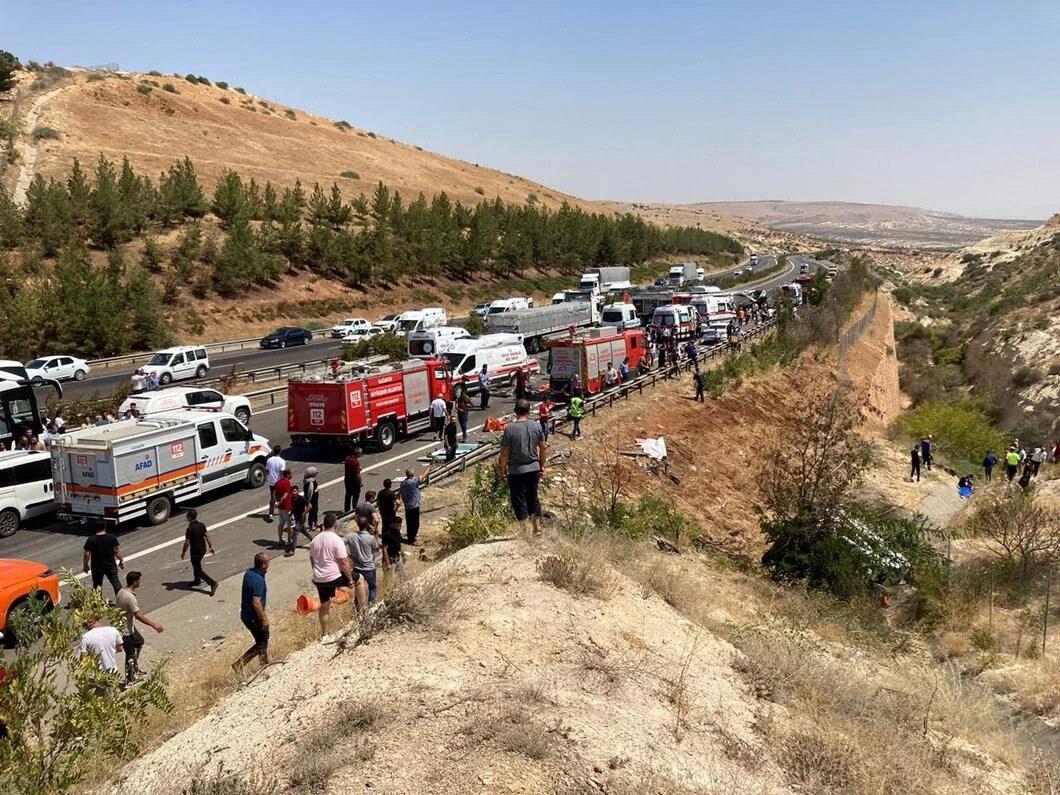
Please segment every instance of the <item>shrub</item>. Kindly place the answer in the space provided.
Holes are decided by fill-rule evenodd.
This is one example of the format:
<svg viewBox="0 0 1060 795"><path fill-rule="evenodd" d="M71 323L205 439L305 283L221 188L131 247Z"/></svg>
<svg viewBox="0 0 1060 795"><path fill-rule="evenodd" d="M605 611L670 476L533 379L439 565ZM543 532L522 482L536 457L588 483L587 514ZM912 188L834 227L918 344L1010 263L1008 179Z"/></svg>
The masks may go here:
<svg viewBox="0 0 1060 795"><path fill-rule="evenodd" d="M164 91L175 94L179 94L180 93L173 83L167 81L162 87Z"/></svg>
<svg viewBox="0 0 1060 795"><path fill-rule="evenodd" d="M358 172L352 170L348 170L341 173L342 177L355 180L359 180L360 176Z"/></svg>
<svg viewBox="0 0 1060 795"><path fill-rule="evenodd" d="M137 91L145 96L150 94L153 90L153 86L146 84L142 83L137 86Z"/></svg>
<svg viewBox="0 0 1060 795"><path fill-rule="evenodd" d="M377 136L374 132L369 131L365 134L369 137L374 139L378 137Z"/></svg>
<svg viewBox="0 0 1060 795"><path fill-rule="evenodd" d="M484 321L482 317L474 313L470 313L464 325L469 334L474 335L480 335L486 333L487 329Z"/></svg>
<svg viewBox="0 0 1060 795"><path fill-rule="evenodd" d="M480 195L485 195L485 189L480 186L478 186L474 188L475 193L479 194Z"/></svg>
<svg viewBox="0 0 1060 795"><path fill-rule="evenodd" d="M296 112L292 109L288 108L289 109L285 109L285 114L289 119L294 120L297 118Z"/></svg>
<svg viewBox="0 0 1060 795"><path fill-rule="evenodd" d="M53 140L61 138L60 132L55 128L48 126L36 126L31 134L32 141L49 140Z"/></svg>
<svg viewBox="0 0 1060 795"><path fill-rule="evenodd" d="M212 85L211 81L205 77L201 75L197 77L197 83L204 85Z"/></svg>
<svg viewBox="0 0 1060 795"><path fill-rule="evenodd" d="M238 87L238 86L233 88L234 91L238 93L246 95L247 91L242 87Z"/></svg>
<svg viewBox="0 0 1060 795"><path fill-rule="evenodd" d="M994 425L982 406L967 400L926 402L900 417L894 427L909 439L918 440L929 434L934 436L936 447L940 455L950 460L955 467L972 471L977 469L986 451L1001 452L1007 445L1007 439Z"/></svg>
<svg viewBox="0 0 1060 795"><path fill-rule="evenodd" d="M334 122L334 126L341 130L345 132L353 128L349 123L344 120L341 120Z"/></svg>
<svg viewBox="0 0 1060 795"><path fill-rule="evenodd" d="M149 75L155 77L162 77L162 73L156 70L152 70L148 72Z"/></svg>
<svg viewBox="0 0 1060 795"><path fill-rule="evenodd" d="M229 88L229 84L224 81L217 81L215 84L217 87L223 90L227 90Z"/></svg>
<svg viewBox="0 0 1060 795"><path fill-rule="evenodd" d="M222 104L230 105L231 103L230 99L226 96L223 96L219 98L219 100Z"/></svg>
<svg viewBox="0 0 1060 795"><path fill-rule="evenodd" d="M188 82L193 84L198 83L198 78L194 75L189 73L184 76L184 79Z"/></svg>
<svg viewBox="0 0 1060 795"><path fill-rule="evenodd" d="M345 344L342 348L342 357L344 361L354 361L378 355L387 355L389 361L399 361L409 358L407 345L404 339L391 332L374 335L353 344Z"/></svg>
<svg viewBox="0 0 1060 795"><path fill-rule="evenodd" d="M550 555L537 562L537 568L540 579L577 596L589 596L606 600L614 591L615 583L605 570L599 558L582 554L573 555Z"/></svg>
<svg viewBox="0 0 1060 795"><path fill-rule="evenodd" d="M1035 368L1027 366L1021 366L1014 371L1011 378L1013 385L1017 388L1023 388L1028 387L1040 381L1043 377L1042 372Z"/></svg>

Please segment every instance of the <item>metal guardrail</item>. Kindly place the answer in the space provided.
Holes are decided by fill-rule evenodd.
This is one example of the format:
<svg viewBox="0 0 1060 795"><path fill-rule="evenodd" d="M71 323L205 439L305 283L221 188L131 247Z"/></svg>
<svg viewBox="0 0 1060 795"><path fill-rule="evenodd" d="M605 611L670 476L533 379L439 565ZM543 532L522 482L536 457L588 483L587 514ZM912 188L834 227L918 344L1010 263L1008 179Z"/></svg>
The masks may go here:
<svg viewBox="0 0 1060 795"><path fill-rule="evenodd" d="M612 389L587 398L584 404L584 411L595 416L599 409L612 407L617 400L628 400L632 393L641 394L645 388L655 387L660 381L667 381L683 372L691 371L695 366L691 359L685 358L660 370L651 371L643 375L625 382ZM499 454L499 444L491 440L478 449L432 469L428 476L425 487L436 481L464 472L468 468ZM729 343L720 343L700 351L696 361L707 361L727 354L738 353ZM776 319L759 324L745 333L745 340L749 341L763 336L776 328ZM568 422L569 418L564 408L552 421L550 431L555 432L556 428Z"/></svg>
<svg viewBox="0 0 1060 795"><path fill-rule="evenodd" d="M102 368L124 364L133 364L141 360L146 361L152 356L154 352L141 352L91 360L87 362L91 367ZM259 347L262 337L258 337L239 340L210 343L192 347L203 347L210 351L215 351L221 353L234 350L243 350L250 347ZM331 329L311 330L314 338L320 337L329 338L331 333Z"/></svg>

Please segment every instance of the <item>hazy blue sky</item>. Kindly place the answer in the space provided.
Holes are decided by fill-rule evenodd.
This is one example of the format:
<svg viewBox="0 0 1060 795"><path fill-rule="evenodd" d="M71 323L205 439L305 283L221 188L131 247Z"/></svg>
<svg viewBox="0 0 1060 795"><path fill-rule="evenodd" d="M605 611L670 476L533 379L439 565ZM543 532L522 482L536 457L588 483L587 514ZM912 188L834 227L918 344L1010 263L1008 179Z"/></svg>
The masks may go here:
<svg viewBox="0 0 1060 795"><path fill-rule="evenodd" d="M586 198L681 202L761 198L826 199L907 204L981 215L1044 218L1060 207L1060 2L651 2L418 3L408 2L174 2L0 2L0 46L25 58L83 65L116 62L128 69L192 72L437 151L520 174Z"/></svg>

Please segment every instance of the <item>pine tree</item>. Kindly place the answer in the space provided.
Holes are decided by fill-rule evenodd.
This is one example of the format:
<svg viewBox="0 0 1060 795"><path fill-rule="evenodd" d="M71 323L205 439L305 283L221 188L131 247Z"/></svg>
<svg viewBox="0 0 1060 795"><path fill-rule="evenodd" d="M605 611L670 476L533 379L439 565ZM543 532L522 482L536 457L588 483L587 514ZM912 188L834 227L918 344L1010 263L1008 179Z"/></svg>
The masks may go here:
<svg viewBox="0 0 1060 795"><path fill-rule="evenodd" d="M245 215L241 214L232 219L229 229L229 233L214 269L213 283L218 293L227 297L233 296L249 286L257 274L259 254L253 232Z"/></svg>
<svg viewBox="0 0 1060 795"><path fill-rule="evenodd" d="M110 248L129 239L132 224L130 210L125 204L119 192L114 165L101 154L97 166L94 184L90 199L92 237L95 243L101 247Z"/></svg>
<svg viewBox="0 0 1060 795"><path fill-rule="evenodd" d="M26 204L23 216L26 236L39 243L42 251L47 256L53 256L70 240L72 229L70 214L69 198L65 187L52 180L46 182L39 172L31 182L26 194Z"/></svg>
<svg viewBox="0 0 1060 795"><path fill-rule="evenodd" d="M24 232L22 214L6 191L0 189L0 251L15 249L23 239Z"/></svg>
<svg viewBox="0 0 1060 795"><path fill-rule="evenodd" d="M4 93L10 91L14 86L14 72L21 67L19 60L14 55L7 51L0 50L0 93Z"/></svg>
<svg viewBox="0 0 1060 795"><path fill-rule="evenodd" d="M179 282L188 283L191 279L194 269L194 263L199 258L202 247L202 229L198 222L193 222L184 229L176 247L171 254L170 261L176 277Z"/></svg>
<svg viewBox="0 0 1060 795"><path fill-rule="evenodd" d="M241 178L234 170L224 170L215 188L211 208L213 212L221 221L226 228L238 215L243 214L250 218L252 208L247 205L246 194Z"/></svg>
<svg viewBox="0 0 1060 795"><path fill-rule="evenodd" d="M127 277L125 289L130 325L130 339L129 347L133 350L148 350L168 345L172 338L172 329L165 316L162 298L153 283L149 273L142 268L132 268Z"/></svg>
<svg viewBox="0 0 1060 795"><path fill-rule="evenodd" d="M90 204L91 190L86 176L80 165L79 161L75 158L69 175L66 184L69 198L71 222L79 229L82 237L87 236L89 229L91 214Z"/></svg>

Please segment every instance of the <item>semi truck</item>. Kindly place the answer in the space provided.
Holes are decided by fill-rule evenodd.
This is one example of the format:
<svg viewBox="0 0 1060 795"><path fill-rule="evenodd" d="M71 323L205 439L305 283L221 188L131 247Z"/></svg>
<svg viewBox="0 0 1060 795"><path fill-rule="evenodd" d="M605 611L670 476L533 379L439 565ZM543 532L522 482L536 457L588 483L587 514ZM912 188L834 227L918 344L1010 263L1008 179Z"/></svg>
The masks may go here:
<svg viewBox="0 0 1060 795"><path fill-rule="evenodd" d="M429 408L434 397L441 396L448 401L452 399L452 377L445 359L428 358L410 360L377 366L334 366L324 373L291 379L288 384L288 428L293 446L347 445L351 447L371 443L380 450L390 450L400 437L407 437L430 426Z"/></svg>
<svg viewBox="0 0 1060 795"><path fill-rule="evenodd" d="M646 325L650 322L657 308L674 303L674 291L670 289L650 289L632 294L631 300L642 323Z"/></svg>
<svg viewBox="0 0 1060 795"><path fill-rule="evenodd" d="M491 333L505 333L522 335L527 351L533 354L543 349L545 342L551 337L559 334L568 333L571 328L580 328L600 324L601 312L599 302L592 300L578 300L492 315L488 315L485 319L487 329Z"/></svg>
<svg viewBox="0 0 1060 795"><path fill-rule="evenodd" d="M671 266L668 273L668 282L673 287L680 287L689 282L703 278L703 272L694 262L690 262Z"/></svg>
<svg viewBox="0 0 1060 795"><path fill-rule="evenodd" d="M645 333L643 329L629 329L617 331L609 326L590 330L565 339L557 339L550 344L551 362L550 389L557 392L569 391L573 380L576 376L584 393L593 394L600 392L604 387L604 376L610 363L617 369L624 360L634 372L645 354Z"/></svg>
<svg viewBox="0 0 1060 795"><path fill-rule="evenodd" d="M51 445L52 469L60 517L119 525L145 516L152 526L168 521L174 505L227 485L241 483L253 489L265 484L265 461L270 449L269 441L251 431L232 415L204 410L187 409L76 430L53 438Z"/></svg>
<svg viewBox="0 0 1060 795"><path fill-rule="evenodd" d="M580 279L579 290L594 292L600 294L605 294L612 291L622 291L631 289L630 274L630 268L625 266L612 266L608 267L599 267L587 268Z"/></svg>

